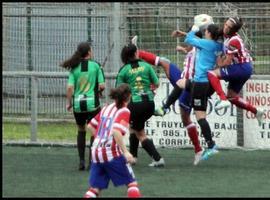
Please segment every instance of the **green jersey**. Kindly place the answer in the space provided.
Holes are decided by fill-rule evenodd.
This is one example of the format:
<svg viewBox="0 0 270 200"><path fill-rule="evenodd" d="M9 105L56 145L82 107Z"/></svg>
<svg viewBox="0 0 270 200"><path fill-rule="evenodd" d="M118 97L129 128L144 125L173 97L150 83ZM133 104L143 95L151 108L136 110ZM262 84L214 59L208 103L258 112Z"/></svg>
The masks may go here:
<svg viewBox="0 0 270 200"><path fill-rule="evenodd" d="M154 97L154 95L151 89L151 84L159 85L159 80L154 70L151 65L141 60L137 60L137 61L133 63L129 63L123 66L119 71L116 80L116 87L123 83L126 83L130 85L132 94L132 101L135 102L141 102L146 95L149 101L153 101Z"/></svg>
<svg viewBox="0 0 270 200"><path fill-rule="evenodd" d="M78 66L70 71L68 81L68 85L74 86L73 102L72 103L74 112L88 112L96 110L100 105L98 91L98 85L106 82L105 81L103 70L97 62L90 60L86 60L81 62Z"/></svg>

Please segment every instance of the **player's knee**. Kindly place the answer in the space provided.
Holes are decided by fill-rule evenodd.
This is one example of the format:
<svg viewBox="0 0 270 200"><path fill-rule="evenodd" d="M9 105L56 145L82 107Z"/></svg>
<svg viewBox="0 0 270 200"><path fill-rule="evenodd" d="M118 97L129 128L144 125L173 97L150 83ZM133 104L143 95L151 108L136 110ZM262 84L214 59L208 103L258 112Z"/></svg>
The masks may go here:
<svg viewBox="0 0 270 200"><path fill-rule="evenodd" d="M213 76L217 77L217 76L215 72L216 71L208 71L207 74L208 78Z"/></svg>
<svg viewBox="0 0 270 200"><path fill-rule="evenodd" d="M165 57L160 57L159 62L160 64L162 62L163 64L167 63L165 64L170 64L171 61L167 58Z"/></svg>
<svg viewBox="0 0 270 200"><path fill-rule="evenodd" d="M140 191L138 187L138 184L135 182L133 182L129 184L128 187L127 194L129 198L137 198L141 197L141 195Z"/></svg>
<svg viewBox="0 0 270 200"><path fill-rule="evenodd" d="M181 118L184 126L187 127L191 124L192 124L192 122L189 116L183 115L182 114Z"/></svg>

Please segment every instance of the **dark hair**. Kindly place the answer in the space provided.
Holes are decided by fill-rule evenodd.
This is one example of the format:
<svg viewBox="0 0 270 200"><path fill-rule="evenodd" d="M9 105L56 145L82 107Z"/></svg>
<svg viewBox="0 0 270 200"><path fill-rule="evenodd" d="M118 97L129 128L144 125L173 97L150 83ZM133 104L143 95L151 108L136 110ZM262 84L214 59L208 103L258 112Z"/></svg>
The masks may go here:
<svg viewBox="0 0 270 200"><path fill-rule="evenodd" d="M201 30L200 30L196 32L195 35L200 38L204 37L203 36L203 34ZM190 32L192 28L192 26L190 26L187 30L186 32Z"/></svg>
<svg viewBox="0 0 270 200"><path fill-rule="evenodd" d="M131 90L129 85L125 83L122 84L115 88L112 88L109 95L111 99L115 100L116 106L118 108L124 107L123 106L124 102L127 102L129 99L131 94Z"/></svg>
<svg viewBox="0 0 270 200"><path fill-rule="evenodd" d="M201 38L203 37L203 35L202 31L198 31L194 34L198 37Z"/></svg>
<svg viewBox="0 0 270 200"><path fill-rule="evenodd" d="M219 39L223 36L223 32L222 31L218 26L214 24L210 24L207 28L207 29L210 33L213 40L217 41Z"/></svg>
<svg viewBox="0 0 270 200"><path fill-rule="evenodd" d="M65 68L69 70L75 68L87 55L89 50L90 52L91 48L91 47L89 42L82 42L78 44L77 49L71 57L66 60L62 63L61 62L60 66Z"/></svg>
<svg viewBox="0 0 270 200"><path fill-rule="evenodd" d="M137 59L135 59L135 54L137 50L137 49L136 45L132 44L130 44L125 46L124 46L121 52L121 59L124 64L130 63L131 62Z"/></svg>
<svg viewBox="0 0 270 200"><path fill-rule="evenodd" d="M227 20L231 20L229 21L233 22L233 27L231 29L230 34L233 34L239 31L239 29L243 26L243 22L241 18L237 17L231 17Z"/></svg>

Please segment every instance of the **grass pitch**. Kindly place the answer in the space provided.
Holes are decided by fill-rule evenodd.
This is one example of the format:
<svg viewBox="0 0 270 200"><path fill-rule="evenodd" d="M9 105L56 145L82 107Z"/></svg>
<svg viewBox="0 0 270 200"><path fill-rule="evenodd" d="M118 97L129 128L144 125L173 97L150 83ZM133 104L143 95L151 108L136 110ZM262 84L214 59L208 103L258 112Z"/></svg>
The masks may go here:
<svg viewBox="0 0 270 200"><path fill-rule="evenodd" d="M192 166L194 153L192 149L176 149L160 148L159 151L164 158L166 163L165 168L151 168L146 166L152 161L143 149L139 149L139 156L138 163L133 168L142 193L144 197L270 197L270 156L269 151L265 150L248 151L238 150L221 150L220 153L212 157L207 161L203 161L197 166ZM3 197L75 197L82 198L88 187L88 171L78 171L78 157L76 148L58 147L33 147L3 146L2 149L2 174L3 186L2 184ZM110 183L109 189L102 191L101 197L126 197L126 186L116 188Z"/></svg>

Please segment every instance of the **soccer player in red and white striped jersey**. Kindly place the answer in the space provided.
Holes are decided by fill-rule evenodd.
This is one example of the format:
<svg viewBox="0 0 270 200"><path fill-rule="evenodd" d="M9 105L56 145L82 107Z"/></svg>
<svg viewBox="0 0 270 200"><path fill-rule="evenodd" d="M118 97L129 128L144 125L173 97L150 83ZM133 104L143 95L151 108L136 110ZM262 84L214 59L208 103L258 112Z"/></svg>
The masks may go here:
<svg viewBox="0 0 270 200"><path fill-rule="evenodd" d="M245 47L244 43L240 36L237 32L239 31L243 24L242 19L237 17L230 17L225 23L223 28L224 40L224 56L217 58L217 68L213 70L208 72L208 78L212 86L216 92L219 97L221 101L216 107L217 110L230 106L231 103L235 105L240 108L250 111L255 114L260 124L264 113L264 111L260 109L255 107L241 97L240 98L239 94L243 86L246 82L251 76L253 72L252 59L248 51ZM229 82L227 94L226 96L223 90L220 83L220 79Z"/></svg>
<svg viewBox="0 0 270 200"><path fill-rule="evenodd" d="M127 192L127 197L140 197L141 195L132 169L129 163L134 162L134 158L127 149L123 140L123 136L128 132L129 128L130 111L127 106L131 96L131 92L130 87L126 84L122 84L118 87L111 90L110 96L115 102L106 106L89 122L88 126L95 137L92 147L92 158L91 171L89 179L89 184L90 186L83 198L90 198L97 197L102 189L107 189L111 179L115 186L125 185L128 187Z"/></svg>

